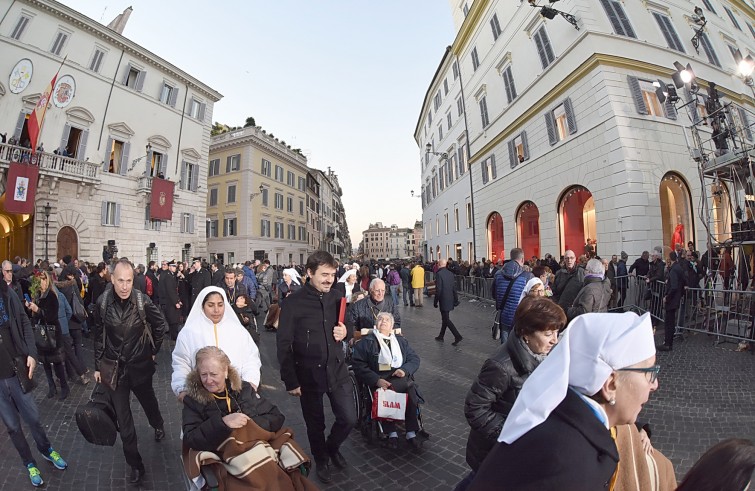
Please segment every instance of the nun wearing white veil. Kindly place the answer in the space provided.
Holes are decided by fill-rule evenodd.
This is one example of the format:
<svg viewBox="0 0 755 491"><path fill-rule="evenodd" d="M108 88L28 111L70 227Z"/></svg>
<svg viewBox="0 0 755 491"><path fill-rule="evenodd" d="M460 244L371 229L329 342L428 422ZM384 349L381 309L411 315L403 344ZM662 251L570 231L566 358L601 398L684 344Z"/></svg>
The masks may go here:
<svg viewBox="0 0 755 491"><path fill-rule="evenodd" d="M240 373L242 380L249 382L256 390L259 385L261 362L259 351L247 330L243 327L229 304L222 288L211 286L201 290L182 329L179 333L172 356L172 375L171 388L181 401L186 391L186 378L194 368L195 355L198 350L207 346L216 346L227 354L231 363Z"/></svg>
<svg viewBox="0 0 755 491"><path fill-rule="evenodd" d="M554 490L564 491L612 489L619 461L619 454L611 432L615 426L634 423L649 395L658 388L659 365L655 365L655 347L649 313L639 317L633 313L589 313L580 316L570 323L559 343L527 379L506 421L496 444L486 458L468 489L473 491L505 489L509 491L535 490L542 491Z"/></svg>

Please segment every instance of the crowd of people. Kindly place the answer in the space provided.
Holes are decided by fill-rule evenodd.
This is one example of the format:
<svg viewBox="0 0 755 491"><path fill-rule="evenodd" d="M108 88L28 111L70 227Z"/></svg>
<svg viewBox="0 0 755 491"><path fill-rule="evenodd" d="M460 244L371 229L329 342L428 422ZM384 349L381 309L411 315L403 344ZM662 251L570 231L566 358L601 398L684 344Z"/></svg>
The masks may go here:
<svg viewBox="0 0 755 491"><path fill-rule="evenodd" d="M71 384L101 383L111 401L132 483L141 484L147 469L139 452L131 405L131 392L143 408L158 443L165 437L165 427L154 388L155 357L167 345L172 357L171 388L183 407L183 453L186 475L201 485L201 465L216 468L239 489L318 489L303 471L311 461L285 424L285 412L267 400L261 388L260 329L274 330L281 379L288 393L299 400L316 477L324 484L334 481L333 469L349 467L341 448L358 421L349 369L367 390L392 390L407 397L402 429L390 421L383 422L384 446L397 451L403 429L405 446L419 452L427 435L418 421L420 397L414 380L422 361L401 331L404 308L422 308L426 295L440 311L438 343L449 330L458 346L465 326L453 323L450 315L460 304L457 276L489 276L497 313L493 334L501 345L483 364L463 403L469 429L465 456L471 472L459 478L457 489L518 489L677 489L673 467L650 443L650 422L637 422L641 407L658 387L660 369L654 354L674 341L655 347L650 314L606 313L623 305L625 282L632 275L650 281L666 278L666 316L701 264L694 250L670 252L668 267L659 251L644 254L628 267L625 252L606 260L595 256L595 246L582 257L568 250L558 262L553 257L525 260L522 249L511 249L509 260L468 265L445 259L434 261L340 263L324 250L313 253L304 265L273 266L266 260L229 265L167 261L133 265L126 257L91 265L66 256L57 262L4 261L0 301L0 413L34 487L44 482L20 425L24 419L40 453L59 470L69 466L48 440L28 384L37 363L42 363L48 383L48 398L67 398ZM755 448L750 441L731 440L713 447L690 471L678 489L744 489L755 467ZM733 469L712 484L708 473L716 466ZM335 420L327 434L324 396L328 397ZM91 338L95 363L89 364L82 350L86 338ZM52 344L37 335L44 332L55 340ZM719 261L726 267L726 250Z"/></svg>

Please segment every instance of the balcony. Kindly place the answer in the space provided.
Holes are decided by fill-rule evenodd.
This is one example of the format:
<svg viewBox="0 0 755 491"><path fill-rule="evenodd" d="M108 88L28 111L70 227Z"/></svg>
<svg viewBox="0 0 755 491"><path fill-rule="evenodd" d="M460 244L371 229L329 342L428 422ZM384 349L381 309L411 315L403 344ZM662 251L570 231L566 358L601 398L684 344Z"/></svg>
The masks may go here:
<svg viewBox="0 0 755 491"><path fill-rule="evenodd" d="M98 173L101 165L91 162L45 152L37 152L32 156L28 148L4 144L0 144L0 167L7 168L10 162L19 162L36 163L40 169L40 177L49 177L57 180L62 179L79 183L96 185L100 183Z"/></svg>

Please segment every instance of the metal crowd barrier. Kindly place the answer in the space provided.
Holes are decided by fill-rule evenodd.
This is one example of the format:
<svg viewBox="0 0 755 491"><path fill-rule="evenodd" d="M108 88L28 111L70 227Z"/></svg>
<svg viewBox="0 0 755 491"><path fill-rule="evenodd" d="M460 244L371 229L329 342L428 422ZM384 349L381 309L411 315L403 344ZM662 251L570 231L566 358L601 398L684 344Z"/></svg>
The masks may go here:
<svg viewBox="0 0 755 491"><path fill-rule="evenodd" d="M755 336L753 332L753 323L755 319L755 291L725 290L714 288L687 288L684 297L684 308L680 308L680 314L677 320L677 329L712 334L718 337L734 340L751 342L755 341ZM717 344L724 341L716 340Z"/></svg>

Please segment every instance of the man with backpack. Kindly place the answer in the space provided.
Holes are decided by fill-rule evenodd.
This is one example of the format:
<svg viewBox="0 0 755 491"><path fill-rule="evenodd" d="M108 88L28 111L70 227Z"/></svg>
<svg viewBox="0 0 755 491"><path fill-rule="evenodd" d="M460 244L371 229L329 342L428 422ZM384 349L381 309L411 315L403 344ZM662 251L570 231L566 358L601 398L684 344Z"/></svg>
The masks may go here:
<svg viewBox="0 0 755 491"><path fill-rule="evenodd" d="M513 326L513 320L516 309L519 304L522 293L528 281L533 277L532 273L523 270L524 258L524 251L519 248L515 248L510 251L510 260L504 264L502 269L495 273L492 289L493 296L496 300L496 305L500 326L500 335L501 343L504 344Z"/></svg>

